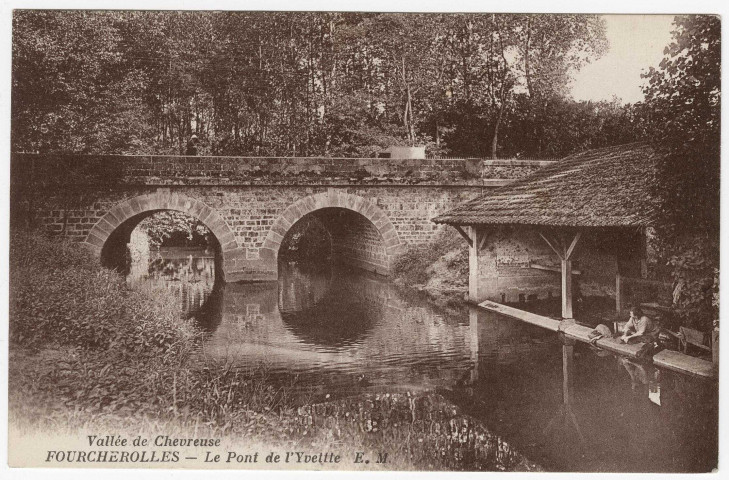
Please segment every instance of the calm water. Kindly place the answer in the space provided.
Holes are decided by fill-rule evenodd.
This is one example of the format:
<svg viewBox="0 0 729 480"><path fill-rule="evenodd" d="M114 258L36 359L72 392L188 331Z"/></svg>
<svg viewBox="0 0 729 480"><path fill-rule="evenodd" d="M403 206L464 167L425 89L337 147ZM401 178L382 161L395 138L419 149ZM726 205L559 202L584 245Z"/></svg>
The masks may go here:
<svg viewBox="0 0 729 480"><path fill-rule="evenodd" d="M717 464L717 394L715 385L622 362L612 356L601 357L582 344L575 347L572 395L564 405L561 345L554 334L481 309L443 310L420 296L402 291L381 277L328 267L308 271L294 264L282 264L278 283L216 285L214 281L214 256L200 250L166 249L133 266L130 283L143 277L178 292L184 307L209 334L200 352L201 358L229 361L243 368L265 364L273 381L291 382L311 395L314 401L366 391L438 390L546 469L573 471L709 471Z"/></svg>

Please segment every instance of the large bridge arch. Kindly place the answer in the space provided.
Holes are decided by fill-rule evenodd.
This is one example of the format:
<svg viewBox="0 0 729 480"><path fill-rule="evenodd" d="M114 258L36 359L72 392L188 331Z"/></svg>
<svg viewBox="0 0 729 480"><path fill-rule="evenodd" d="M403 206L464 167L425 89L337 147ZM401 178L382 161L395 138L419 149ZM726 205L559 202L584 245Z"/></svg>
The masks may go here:
<svg viewBox="0 0 729 480"><path fill-rule="evenodd" d="M132 197L117 204L96 222L89 232L85 239L85 244L101 259L102 249L114 232L123 224L134 218L149 213L166 210L173 210L185 213L199 220L209 228L219 243L222 263L225 264L226 257L237 251L238 245L234 234L220 214L201 201L179 193L173 193L168 190L161 190L153 193ZM222 273L223 280L227 280L224 267Z"/></svg>
<svg viewBox="0 0 729 480"><path fill-rule="evenodd" d="M281 245L288 231L300 220L305 216L323 209L344 209L360 215L370 222L379 233L386 255L386 266L380 273L389 273L392 260L403 251L405 244L401 241L395 228L386 214L376 205L363 197L334 189L308 196L293 203L280 214L273 224L262 246L262 255L268 258L277 259Z"/></svg>

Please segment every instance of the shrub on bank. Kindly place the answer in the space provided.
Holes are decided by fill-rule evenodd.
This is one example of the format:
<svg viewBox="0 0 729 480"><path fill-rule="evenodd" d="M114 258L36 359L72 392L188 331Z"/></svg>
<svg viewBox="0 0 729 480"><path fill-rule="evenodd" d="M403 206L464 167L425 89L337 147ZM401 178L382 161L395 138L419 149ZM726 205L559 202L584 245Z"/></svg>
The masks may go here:
<svg viewBox="0 0 729 480"><path fill-rule="evenodd" d="M192 352L198 347L202 334L191 321L183 318L179 298L167 289L130 289L118 273L104 268L79 244L48 237L34 231L16 231L11 235L10 254L10 272L11 404L17 409L35 411L29 416L63 416L72 412L134 414L169 420L202 420L213 428L222 428L248 415L251 410L270 410L285 401L286 391L269 386L260 376L263 371L243 372L229 366L190 361Z"/></svg>
<svg viewBox="0 0 729 480"><path fill-rule="evenodd" d="M152 357L174 355L192 347L197 332L191 323L183 321L177 299L166 292L137 292L128 288L123 278L115 272L101 267L95 259L78 244L48 238L36 232L22 232L11 234L10 251L10 338L15 345L37 349L49 343L64 346L75 346L87 351L103 351L108 354Z"/></svg>
<svg viewBox="0 0 729 480"><path fill-rule="evenodd" d="M396 278L407 285L425 285L432 283L453 287L467 287L468 273L468 253L465 241L451 228L443 228L432 241L426 244L417 246L409 246L408 250L397 258L394 265L394 273Z"/></svg>

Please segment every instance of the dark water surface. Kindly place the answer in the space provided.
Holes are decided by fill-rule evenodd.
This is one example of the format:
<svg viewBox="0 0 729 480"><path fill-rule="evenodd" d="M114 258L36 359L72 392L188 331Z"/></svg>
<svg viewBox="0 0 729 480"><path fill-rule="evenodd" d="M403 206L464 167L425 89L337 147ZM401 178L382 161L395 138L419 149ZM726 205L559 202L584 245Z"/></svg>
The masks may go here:
<svg viewBox="0 0 729 480"><path fill-rule="evenodd" d="M562 348L555 334L494 313L470 307L444 310L419 295L399 289L382 277L327 266L308 270L293 263L281 265L278 283L215 285L213 254L199 250L165 249L132 268L130 283L142 279L178 291L185 309L209 335L200 352L201 362L209 359L230 362L244 369L264 363L272 381L288 383L311 394L314 402L363 392L438 390L530 458L550 470L573 471L643 471L706 472L717 466L717 385L623 362L611 355L602 357L580 343L575 348L572 394L564 405Z"/></svg>

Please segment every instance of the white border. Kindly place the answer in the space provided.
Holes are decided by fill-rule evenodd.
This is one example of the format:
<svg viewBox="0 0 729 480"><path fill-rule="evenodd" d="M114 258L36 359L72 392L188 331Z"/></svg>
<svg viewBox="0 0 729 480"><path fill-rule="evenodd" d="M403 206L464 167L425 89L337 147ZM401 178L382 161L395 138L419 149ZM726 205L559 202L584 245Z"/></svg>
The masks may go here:
<svg viewBox="0 0 729 480"><path fill-rule="evenodd" d="M546 13L576 12L587 13L705 13L720 14L724 18L729 9L729 2L717 0L664 0L660 1L634 0L620 0L593 2L575 0L500 2L489 0L463 0L456 3L430 0L321 0L302 2L279 0L261 0L233 1L209 0L204 2L185 0L110 1L106 0L13 1L3 0L0 4L0 33L2 45L0 52L0 158L2 162L0 172L0 190L4 193L0 198L2 217L0 224L0 300L2 324L0 331L0 468L0 477L12 479L58 478L63 479L95 478L102 476L109 479L148 478L196 478L202 475L228 479L247 477L286 479L332 479L341 477L342 472L276 471L250 471L87 469L9 469L7 465L7 393L8 353L7 330L8 295L8 249L10 110L11 23L12 8L80 9L207 10L282 10L393 11L434 12L445 11L480 12L523 12ZM405 472L376 473L378 478L394 479L439 478L481 478L499 473ZM727 384L724 379L720 384L720 403L719 466L726 468L727 460L725 441ZM596 478L605 474L516 474L508 474L510 478ZM726 296L729 262L726 255L721 256L722 299ZM726 182L722 181L722 224L727 225L727 194ZM372 473L350 472L344 474L351 478L374 478ZM722 139L727 139L727 113L722 111ZM641 474L611 474L609 478L631 478ZM726 245L727 229L723 227L721 235L722 245ZM727 307L721 311L722 322L728 330L729 324L725 322ZM727 360L723 358L720 369L722 373L726 371ZM660 474L650 474L652 478L668 476ZM725 41L721 59L726 57ZM722 153L726 143L722 141ZM707 475L717 477L717 473Z"/></svg>

